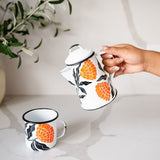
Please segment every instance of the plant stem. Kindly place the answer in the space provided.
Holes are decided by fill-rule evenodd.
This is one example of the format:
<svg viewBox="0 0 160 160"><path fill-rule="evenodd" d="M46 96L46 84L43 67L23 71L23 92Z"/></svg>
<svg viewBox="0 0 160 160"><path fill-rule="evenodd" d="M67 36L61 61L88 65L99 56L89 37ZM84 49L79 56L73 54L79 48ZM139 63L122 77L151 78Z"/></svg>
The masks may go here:
<svg viewBox="0 0 160 160"><path fill-rule="evenodd" d="M19 26L23 24L36 12L40 9L40 7L48 3L49 0L46 0L46 1L36 8L34 9L32 13L28 16L25 17L27 18L25 18L18 24L9 32L8 32L6 36L10 35L12 32L16 30Z"/></svg>
<svg viewBox="0 0 160 160"><path fill-rule="evenodd" d="M39 10L41 6L42 6L48 3L49 0L46 0L46 1L36 8L35 7L35 11L34 9L33 12L26 18L28 19L36 12L38 11L36 10Z"/></svg>
<svg viewBox="0 0 160 160"><path fill-rule="evenodd" d="M6 36L8 36L9 35L21 25L24 23L25 23L26 20L23 19L20 23L13 28L10 32L8 32Z"/></svg>

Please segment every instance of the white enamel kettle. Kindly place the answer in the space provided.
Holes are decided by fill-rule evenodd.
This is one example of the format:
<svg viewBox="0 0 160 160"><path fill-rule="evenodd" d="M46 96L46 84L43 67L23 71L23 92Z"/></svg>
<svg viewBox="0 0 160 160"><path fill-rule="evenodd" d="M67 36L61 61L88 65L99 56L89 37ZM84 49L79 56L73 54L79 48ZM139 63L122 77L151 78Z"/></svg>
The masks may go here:
<svg viewBox="0 0 160 160"><path fill-rule="evenodd" d="M101 52L96 54L94 51L82 48L79 44L76 44L71 46L69 50L69 54L65 61L66 66L62 71L61 69L61 73L68 81L69 82L76 87L77 93L79 97L81 103L81 107L86 110L94 110L103 107L108 104L114 100L117 94L117 91L112 85L111 79L112 75L105 72L102 68L96 56L104 53L105 52Z"/></svg>

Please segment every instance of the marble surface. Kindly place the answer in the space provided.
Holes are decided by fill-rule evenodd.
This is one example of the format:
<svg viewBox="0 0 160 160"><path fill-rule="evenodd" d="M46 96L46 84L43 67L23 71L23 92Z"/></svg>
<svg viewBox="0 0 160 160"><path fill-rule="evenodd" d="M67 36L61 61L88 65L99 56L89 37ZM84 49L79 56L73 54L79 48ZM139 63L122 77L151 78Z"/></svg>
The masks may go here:
<svg viewBox="0 0 160 160"><path fill-rule="evenodd" d="M86 111L81 108L77 96L60 96L56 95L54 96L7 96L0 107L0 151L1 159L9 160L13 159L20 160L61 160L117 160L144 160L159 160L160 158L160 96L147 95L118 96L114 102L107 106L96 111ZM63 138L59 140L56 146L48 151L38 152L31 151L26 148L24 138L24 124L22 118L22 114L26 111L33 108L37 108L40 107L47 107L55 109L58 111L60 115L59 119L62 119L66 121L68 125L68 129L66 134Z"/></svg>

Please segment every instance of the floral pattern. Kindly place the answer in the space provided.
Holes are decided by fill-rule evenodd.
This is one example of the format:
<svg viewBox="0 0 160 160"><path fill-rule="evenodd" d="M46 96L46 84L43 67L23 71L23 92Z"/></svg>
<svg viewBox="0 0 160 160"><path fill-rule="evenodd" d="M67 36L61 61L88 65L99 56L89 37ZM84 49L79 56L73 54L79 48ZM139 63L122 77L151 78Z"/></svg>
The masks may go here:
<svg viewBox="0 0 160 160"><path fill-rule="evenodd" d="M54 131L53 127L48 124L38 124L38 127L37 124L26 123L25 125L26 129L26 134L28 142L29 141L31 141L31 148L35 151L43 150L47 150L50 148L44 143L49 143L53 142L54 138ZM33 136L33 132L36 132L36 137Z"/></svg>

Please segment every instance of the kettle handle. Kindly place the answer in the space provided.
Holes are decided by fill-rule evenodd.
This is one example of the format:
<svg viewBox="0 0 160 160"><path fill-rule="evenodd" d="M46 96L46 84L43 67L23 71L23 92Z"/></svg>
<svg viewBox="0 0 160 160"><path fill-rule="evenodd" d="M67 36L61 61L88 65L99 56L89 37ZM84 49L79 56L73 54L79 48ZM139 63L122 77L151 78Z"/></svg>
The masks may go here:
<svg viewBox="0 0 160 160"><path fill-rule="evenodd" d="M114 72L110 74L109 74L108 81L111 85L112 84L112 80L114 76L115 72ZM96 57L98 55L101 55L105 53L106 52L101 51L103 52L100 52L96 53ZM113 54L111 58L111 59L115 58ZM104 71L107 73L108 75L108 72Z"/></svg>

